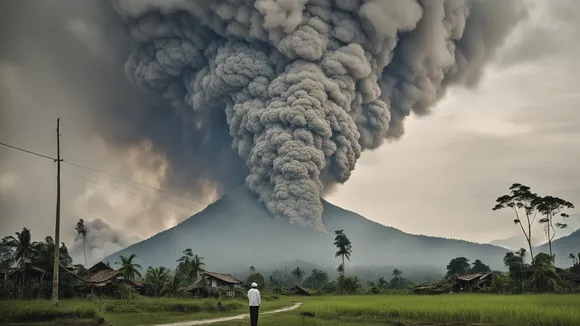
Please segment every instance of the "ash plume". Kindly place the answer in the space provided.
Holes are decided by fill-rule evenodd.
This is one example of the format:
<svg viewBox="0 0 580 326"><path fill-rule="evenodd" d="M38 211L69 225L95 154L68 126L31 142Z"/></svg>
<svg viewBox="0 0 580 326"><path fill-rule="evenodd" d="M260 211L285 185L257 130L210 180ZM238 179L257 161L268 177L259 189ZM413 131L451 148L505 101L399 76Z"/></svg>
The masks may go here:
<svg viewBox="0 0 580 326"><path fill-rule="evenodd" d="M113 0L112 5L123 21L134 44L125 66L127 75L138 85L161 94L178 112L201 130L211 130L211 126L227 123L232 146L248 168L246 183L259 197L273 216L323 231L321 196L327 186L347 182L362 151L376 149L387 140L400 138L404 132L404 119L412 113L425 116L451 85L475 87L484 68L507 35L525 15L523 3L515 0L396 0L251 0L193 1Z"/></svg>
<svg viewBox="0 0 580 326"><path fill-rule="evenodd" d="M86 253L88 267L89 267L100 261L105 257L109 255L125 248L141 240L141 239L128 234L123 230L116 229L104 221L98 218L90 221L85 221L85 225L86 235L84 237L78 233L71 248L70 253L74 260L80 262L84 262L83 243L84 240L84 249Z"/></svg>

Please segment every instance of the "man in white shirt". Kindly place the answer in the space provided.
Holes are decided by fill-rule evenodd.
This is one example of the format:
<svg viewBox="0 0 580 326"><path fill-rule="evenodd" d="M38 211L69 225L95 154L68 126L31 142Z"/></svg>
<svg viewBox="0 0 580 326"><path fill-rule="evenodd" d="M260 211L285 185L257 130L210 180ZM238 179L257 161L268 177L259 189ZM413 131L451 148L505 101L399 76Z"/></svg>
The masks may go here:
<svg viewBox="0 0 580 326"><path fill-rule="evenodd" d="M260 293L258 289L257 288L258 284L254 282L254 283L251 284L251 289L249 290L247 295L249 300L250 316L250 320L251 326L256 326L258 325L258 321L259 307L261 303Z"/></svg>

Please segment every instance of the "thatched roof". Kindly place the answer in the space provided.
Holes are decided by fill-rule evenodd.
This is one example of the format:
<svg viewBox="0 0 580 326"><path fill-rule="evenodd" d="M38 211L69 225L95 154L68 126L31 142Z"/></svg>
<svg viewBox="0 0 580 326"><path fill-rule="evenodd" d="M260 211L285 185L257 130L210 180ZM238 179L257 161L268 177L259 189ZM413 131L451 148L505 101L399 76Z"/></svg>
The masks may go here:
<svg viewBox="0 0 580 326"><path fill-rule="evenodd" d="M12 275L18 272L28 271L32 271L45 274L47 273L47 271L41 268L31 264L27 263L23 265L9 270L5 273L9 276Z"/></svg>
<svg viewBox="0 0 580 326"><path fill-rule="evenodd" d="M297 285L291 289L292 292L297 293L308 296L310 296L312 295L311 290L304 288L300 286Z"/></svg>
<svg viewBox="0 0 580 326"><path fill-rule="evenodd" d="M86 280L86 282L91 283L107 283L111 281L117 277L120 273L120 271L116 270L108 269L110 270L103 270L89 276Z"/></svg>
<svg viewBox="0 0 580 326"><path fill-rule="evenodd" d="M242 284L243 282L237 279L231 275L229 274L218 273L210 272L205 272L201 274L204 275L211 277L209 278L214 278L230 284Z"/></svg>

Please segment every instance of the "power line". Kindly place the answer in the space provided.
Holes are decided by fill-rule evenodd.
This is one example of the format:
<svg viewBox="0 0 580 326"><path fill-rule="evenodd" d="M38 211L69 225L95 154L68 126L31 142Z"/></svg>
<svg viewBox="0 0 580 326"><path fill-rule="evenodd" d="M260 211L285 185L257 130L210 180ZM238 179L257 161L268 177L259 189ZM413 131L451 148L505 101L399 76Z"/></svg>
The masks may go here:
<svg viewBox="0 0 580 326"><path fill-rule="evenodd" d="M71 174L66 172L62 172L63 174L74 178L81 179L85 180L85 181L116 190L122 192L132 195L144 198L149 200L162 202L173 205L182 209L192 210L190 209L192 208L187 208L166 200L153 198L145 196L131 192L121 189L102 183L86 178L85 178Z"/></svg>
<svg viewBox="0 0 580 326"><path fill-rule="evenodd" d="M96 172L132 183L136 185L160 192L165 194L171 196L187 201L193 204L200 204L200 203L174 193L164 190L143 184L130 179L106 172L87 166L65 160L61 162L80 168ZM0 144L9 148L17 150L51 160L56 161L56 159L48 156L31 151L15 146L0 142Z"/></svg>
<svg viewBox="0 0 580 326"><path fill-rule="evenodd" d="M57 159L41 154L31 151L18 147L14 146L1 142L0 141L0 145L13 149L27 153L38 156L44 158L52 160L56 163Z"/></svg>
<svg viewBox="0 0 580 326"><path fill-rule="evenodd" d="M80 168L89 170L119 179L153 190L188 201L195 204L200 204L195 202L190 199L171 192L143 184L127 178L116 175L103 171L76 163L70 162L65 160L64 163Z"/></svg>

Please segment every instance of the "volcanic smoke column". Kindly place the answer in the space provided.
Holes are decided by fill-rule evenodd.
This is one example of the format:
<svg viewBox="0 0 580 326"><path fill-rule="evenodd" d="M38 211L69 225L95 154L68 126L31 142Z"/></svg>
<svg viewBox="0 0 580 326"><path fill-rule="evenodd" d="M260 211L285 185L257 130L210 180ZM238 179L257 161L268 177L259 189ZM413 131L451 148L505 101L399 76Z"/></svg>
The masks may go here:
<svg viewBox="0 0 580 326"><path fill-rule="evenodd" d="M114 5L135 42L134 50L126 64L127 75L141 86L159 93L182 114L202 125L216 119L227 119L233 147L251 170L245 182L260 198L275 217L323 230L321 196L326 186L348 181L362 150L378 148L387 138L399 138L404 133L403 120L412 112L424 115L445 93L447 87L454 84L475 85L485 64L508 33L524 15L519 1L501 0L374 0L165 0L115 0Z"/></svg>

